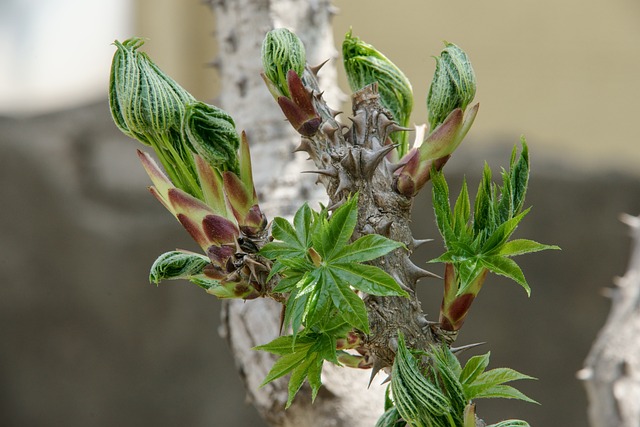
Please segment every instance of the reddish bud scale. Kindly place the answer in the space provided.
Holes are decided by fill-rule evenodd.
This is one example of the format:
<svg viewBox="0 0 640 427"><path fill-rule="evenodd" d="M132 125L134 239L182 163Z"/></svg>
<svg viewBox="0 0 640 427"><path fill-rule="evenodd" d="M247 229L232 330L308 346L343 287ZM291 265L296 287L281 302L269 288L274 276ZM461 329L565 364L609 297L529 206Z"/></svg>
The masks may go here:
<svg viewBox="0 0 640 427"><path fill-rule="evenodd" d="M452 263L445 264L444 293L440 311L439 325L442 330L452 332L458 331L463 325L467 315L474 300L481 288L489 271L485 269L476 277L466 293L457 296L459 288L458 278Z"/></svg>
<svg viewBox="0 0 640 427"><path fill-rule="evenodd" d="M314 135L318 130L321 124L321 119L314 106L313 107L312 96L302 82L302 81L295 71L291 70L287 73L287 82L291 98L283 96L278 97L277 101L285 116L291 124L301 135L310 137Z"/></svg>

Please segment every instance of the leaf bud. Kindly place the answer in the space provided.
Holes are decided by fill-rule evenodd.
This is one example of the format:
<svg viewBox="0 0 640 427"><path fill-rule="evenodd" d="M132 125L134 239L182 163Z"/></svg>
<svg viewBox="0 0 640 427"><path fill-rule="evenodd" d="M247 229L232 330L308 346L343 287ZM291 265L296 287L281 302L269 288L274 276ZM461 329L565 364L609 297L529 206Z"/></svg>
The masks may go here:
<svg viewBox="0 0 640 427"><path fill-rule="evenodd" d="M200 155L210 166L222 171L230 171L236 174L240 172L237 152L240 145L240 139L237 133L233 119L223 110L215 106L198 101L187 104L185 111L182 131L187 141L196 153Z"/></svg>
<svg viewBox="0 0 640 427"><path fill-rule="evenodd" d="M263 42L261 52L264 74L266 78L273 85L268 85L270 90L276 99L280 96L290 97L287 81L287 74L289 70L295 71L298 76L302 76L306 63L306 55L304 46L300 39L292 32L285 28L277 28L268 32Z"/></svg>
<svg viewBox="0 0 640 427"><path fill-rule="evenodd" d="M351 90L355 92L377 81L381 104L393 115L393 119L402 127L408 126L413 104L413 96L411 84L408 79L398 67L373 46L352 35L350 30L346 35L342 46L344 67ZM406 153L408 145L406 132L392 134L391 139L400 144L400 158Z"/></svg>
<svg viewBox="0 0 640 427"><path fill-rule="evenodd" d="M474 71L465 52L454 44L445 42L445 49L441 52L441 56L436 58L436 68L427 99L427 105L429 116L430 132L443 122L452 111L457 108L464 110L474 98L476 90L476 80Z"/></svg>
<svg viewBox="0 0 640 427"><path fill-rule="evenodd" d="M110 75L109 98L111 112L115 123L122 132L148 145L159 139L159 135L179 131L184 111L184 103L195 100L192 96L158 68L146 54L137 51L145 42L138 38L132 38L123 42L115 41L117 49L113 59Z"/></svg>

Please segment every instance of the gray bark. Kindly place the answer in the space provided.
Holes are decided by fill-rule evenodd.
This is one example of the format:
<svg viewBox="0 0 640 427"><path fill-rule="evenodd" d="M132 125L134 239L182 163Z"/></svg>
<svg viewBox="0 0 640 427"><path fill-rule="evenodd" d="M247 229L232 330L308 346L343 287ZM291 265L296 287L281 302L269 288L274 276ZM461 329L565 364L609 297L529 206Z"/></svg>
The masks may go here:
<svg viewBox="0 0 640 427"><path fill-rule="evenodd" d="M608 318L593 346L585 362L585 368L578 373L578 377L584 380L589 400L589 416L591 425L595 427L636 427L640 425L640 248L640 218L624 215L622 221L630 226L632 232L633 248L627 272L615 281L616 287L607 291L612 300L612 307Z"/></svg>
<svg viewBox="0 0 640 427"><path fill-rule="evenodd" d="M304 201L314 202L327 200L323 187L314 184L316 178L299 172L313 167L303 153L292 153L300 138L284 120L282 113L266 88L259 74L262 69L260 50L265 33L274 27L287 27L296 33L306 45L308 63L314 65L329 59L334 60L323 67L318 77L327 102L337 108L344 95L338 90L335 63L336 55L330 22L333 11L328 0L301 1L271 0L210 1L216 17L217 35L220 46L220 57L214 62L220 74L222 91L218 104L233 116L238 128L246 130L250 143L255 181L262 208L270 220L275 216L290 217ZM369 371L335 367L327 363L323 371L323 388L312 406L308 389L299 393L293 405L285 412L284 407L287 397L287 381L281 380L259 387L275 360L271 354L250 350L254 346L267 343L278 336L281 305L271 300L262 299L247 302L231 301L225 304L221 332L231 347L237 367L245 382L249 399L266 421L275 426L372 426L382 412L384 387L374 384L367 390Z"/></svg>

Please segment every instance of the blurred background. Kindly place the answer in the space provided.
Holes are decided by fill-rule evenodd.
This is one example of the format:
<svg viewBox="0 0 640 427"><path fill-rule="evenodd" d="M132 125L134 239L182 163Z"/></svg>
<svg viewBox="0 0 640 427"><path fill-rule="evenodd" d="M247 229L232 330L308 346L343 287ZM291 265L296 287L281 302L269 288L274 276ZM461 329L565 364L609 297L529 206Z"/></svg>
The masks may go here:
<svg viewBox="0 0 640 427"><path fill-rule="evenodd" d="M146 191L147 179L134 154L138 144L121 135L111 121L106 93L113 40L137 36L149 39L144 48L159 66L199 99L214 102L219 90L214 69L207 65L216 57L215 18L199 0L1 0L0 13L0 233L0 426L176 426L263 426L251 406L245 404L243 389L224 341L218 335L220 303L194 286L178 283L157 288L148 283L148 269L156 256L175 247L194 248L188 236ZM581 384L574 378L609 310L609 302L602 294L616 276L624 274L630 246L626 228L617 220L620 213L640 214L640 148L636 129L640 88L640 3L630 0L588 2L539 0L466 2L358 1L335 0L334 34L338 45L349 28L390 57L412 80L416 105L413 120L420 124L427 118L424 101L443 39L458 44L469 53L477 75L480 112L472 131L446 168L455 194L464 173L473 189L477 184L485 158L495 170L507 165L512 147L524 133L530 146L533 168L528 203L535 207L516 235L561 246L564 251L534 254L519 260L534 292L529 300L519 286L491 276L460 335L459 343L488 342L481 352L492 351L492 366L509 366L540 379L519 385L524 392L540 402L540 406L509 401L479 402L478 411L488 422L509 417L528 419L532 426L586 425L586 398ZM436 237L428 190L416 202L415 237ZM424 309L435 317L440 303L440 286L428 280L421 288ZM418 263L439 255L438 240L414 255Z"/></svg>

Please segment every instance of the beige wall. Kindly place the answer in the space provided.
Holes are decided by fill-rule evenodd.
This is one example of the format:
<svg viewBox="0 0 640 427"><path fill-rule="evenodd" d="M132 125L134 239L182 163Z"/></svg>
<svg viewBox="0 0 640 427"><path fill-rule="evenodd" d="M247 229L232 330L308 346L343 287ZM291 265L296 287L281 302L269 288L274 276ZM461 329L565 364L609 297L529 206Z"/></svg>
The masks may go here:
<svg viewBox="0 0 640 427"><path fill-rule="evenodd" d="M471 57L478 77L477 101L481 102L481 109L471 134L483 137L507 136L515 142L522 132L529 139L535 156L536 147L543 146L551 153L568 161L575 159L592 166L599 162L609 165L619 164L640 174L640 144L635 127L638 121L640 90L640 3L630 0L591 1L569 0L559 1L547 0L424 1L396 0L392 2L373 0L366 2L367 19L355 19L365 2L344 0L336 2L342 11L335 20L336 33L343 34L352 24L354 32L386 52L408 75L414 86L417 108L414 115L416 121L424 120L426 112L424 101L433 71L433 61L430 56L439 54L442 39L461 45Z"/></svg>
<svg viewBox="0 0 640 427"><path fill-rule="evenodd" d="M476 100L481 103L481 111L470 137L484 141L500 140L515 144L522 133L529 139L534 155L544 149L546 154L583 167L622 168L640 173L640 148L635 129L640 95L640 4L632 0L584 1L575 0L555 1L525 0L451 1L370 0L364 1L338 0L334 2L340 10L334 21L335 35L338 44L351 25L355 34L379 48L405 71L414 86L416 107L413 118L416 123L424 122L426 115L425 99L434 69L432 56L439 54L443 39L458 44L469 53L476 71L479 85ZM195 0L190 3L179 0L138 0L138 35L150 38L145 48L168 72L200 98L214 100L217 89L215 71L204 66L215 57L215 42L210 36L213 32L214 20L207 8Z"/></svg>

